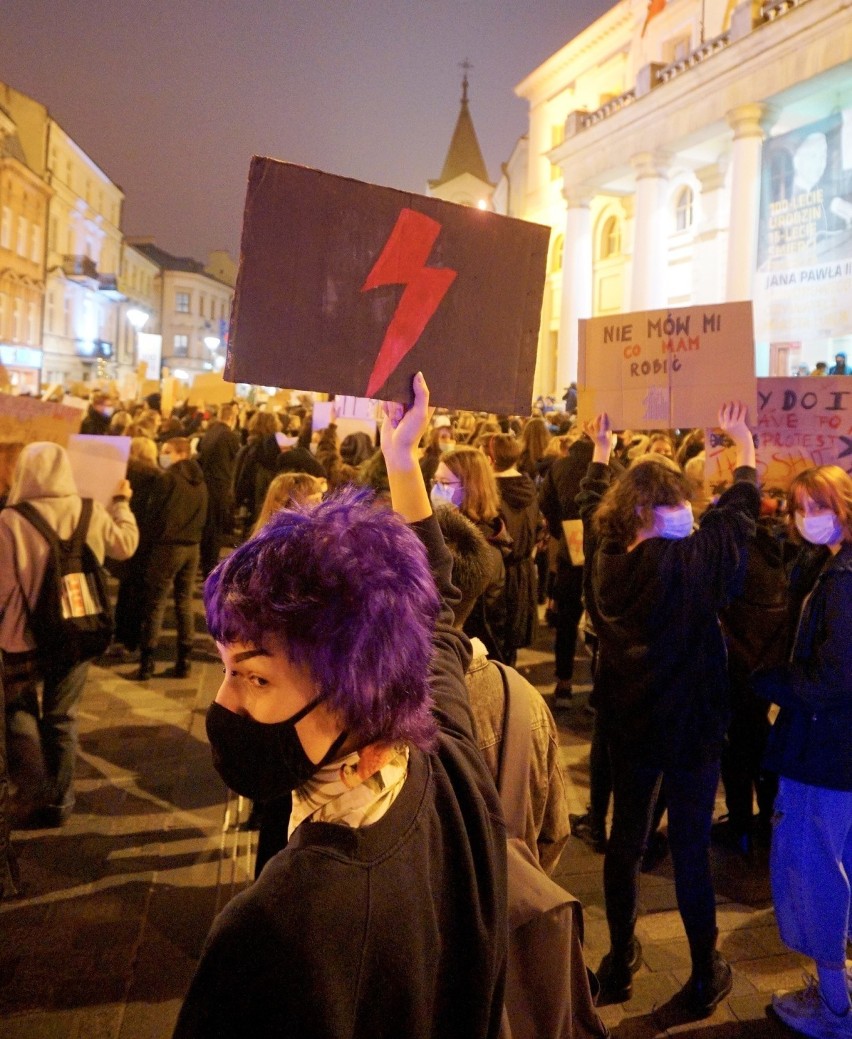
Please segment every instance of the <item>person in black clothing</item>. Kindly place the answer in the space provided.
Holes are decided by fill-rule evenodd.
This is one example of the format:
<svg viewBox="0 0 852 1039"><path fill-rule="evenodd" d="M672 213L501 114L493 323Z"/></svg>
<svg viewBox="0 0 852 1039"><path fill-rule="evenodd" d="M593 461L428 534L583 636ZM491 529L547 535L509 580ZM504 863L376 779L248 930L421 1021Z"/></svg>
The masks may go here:
<svg viewBox="0 0 852 1039"><path fill-rule="evenodd" d="M208 493L208 509L200 551L200 563L202 576L206 578L219 561L221 551L233 533L234 521L234 494L233 487L236 457L240 449L239 435L235 432L237 420L237 407L233 404L224 404L220 410L218 419L211 422L198 443L196 459L202 469Z"/></svg>
<svg viewBox="0 0 852 1039"><path fill-rule="evenodd" d="M194 640L194 622L192 601L207 507L207 492L202 471L196 462L190 459L190 442L179 436L168 441L162 446L159 457L160 464L166 471L151 506L153 515L160 518L144 579L144 616L141 634L141 655L136 680L145 681L154 675L154 659L169 593L173 593L177 624L177 644L176 663L171 673L173 677L182 678L190 674L190 657Z"/></svg>
<svg viewBox="0 0 852 1039"><path fill-rule="evenodd" d="M738 448L735 480L694 533L689 484L682 473L654 460L633 467L611 484L612 433L607 415L600 415L587 429L594 442L593 457L578 500L584 527L589 595L585 598L600 645L592 699L608 745L613 785L613 821L604 863L604 889L611 946L598 971L602 1002L619 1002L631 997L633 975L641 962L641 947L635 935L641 858L649 836L660 785L664 780L677 901L690 947L692 972L679 997L687 1013L697 1017L708 1016L733 986L730 966L718 955L715 899L709 864L710 829L720 769L719 760L729 716L729 687L725 648L718 619L746 543L754 534L761 499L756 486L755 450L743 404L724 405L718 420Z"/></svg>
<svg viewBox="0 0 852 1039"><path fill-rule="evenodd" d="M551 536L557 543L556 570L551 593L555 615L555 655L556 685L554 692L557 702L571 699L574 662L579 624L583 611L583 562L581 556L571 557L562 524L567 521L573 522L580 530L580 514L575 500L592 455L593 445L587 437L583 437L570 446L566 457L556 459L547 471L540 489L540 506Z"/></svg>
<svg viewBox="0 0 852 1039"><path fill-rule="evenodd" d="M93 394L87 413L81 424L80 433L87 435L108 435L111 419L114 412L113 402L109 395L101 392Z"/></svg>
<svg viewBox="0 0 852 1039"><path fill-rule="evenodd" d="M847 358L845 352L838 352L835 357L835 364L828 369L828 375L847 375L852 374L852 371L847 364Z"/></svg>
<svg viewBox="0 0 852 1039"><path fill-rule="evenodd" d="M156 445L150 438L141 436L132 438L127 473L132 493L130 507L139 528L139 543L136 551L129 559L119 563L108 562L108 569L119 581L115 612L114 642L129 652L135 652L140 646L143 620L145 616L145 579L155 538L161 527L161 518L157 512L161 498L159 490L166 474L159 468Z"/></svg>

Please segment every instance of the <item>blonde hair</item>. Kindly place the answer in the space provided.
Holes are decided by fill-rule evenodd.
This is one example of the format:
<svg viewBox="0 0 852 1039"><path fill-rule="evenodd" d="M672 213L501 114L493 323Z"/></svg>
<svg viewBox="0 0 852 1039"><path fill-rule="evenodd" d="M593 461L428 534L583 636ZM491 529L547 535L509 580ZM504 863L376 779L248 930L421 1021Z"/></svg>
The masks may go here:
<svg viewBox="0 0 852 1039"><path fill-rule="evenodd" d="M274 515L282 509L306 504L312 496L322 495L326 489L325 481L310 474L301 472L286 472L276 476L270 483L260 513L251 534L257 533L269 520Z"/></svg>
<svg viewBox="0 0 852 1039"><path fill-rule="evenodd" d="M153 440L148 437L144 436L133 436L131 440L129 455L130 461L146 463L155 467L158 465L158 457L157 446Z"/></svg>
<svg viewBox="0 0 852 1039"><path fill-rule="evenodd" d="M795 511L801 510L806 495L819 507L830 509L835 515L843 528L843 541L852 541L852 479L839 465L825 465L808 469L798 474L792 481L788 494L788 510L791 529L795 531Z"/></svg>
<svg viewBox="0 0 852 1039"><path fill-rule="evenodd" d="M461 511L474 522L490 522L499 514L500 498L494 474L483 453L474 447L462 446L444 455L440 461L460 480L463 493Z"/></svg>

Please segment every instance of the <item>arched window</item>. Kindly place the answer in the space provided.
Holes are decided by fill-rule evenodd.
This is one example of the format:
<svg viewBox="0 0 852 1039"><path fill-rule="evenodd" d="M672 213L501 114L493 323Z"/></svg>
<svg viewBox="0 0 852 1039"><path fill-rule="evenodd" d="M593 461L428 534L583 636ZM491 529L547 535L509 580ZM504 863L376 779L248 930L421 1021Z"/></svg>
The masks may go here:
<svg viewBox="0 0 852 1039"><path fill-rule="evenodd" d="M600 234L598 255L601 261L621 254L621 227L618 218L614 215L607 218L604 223Z"/></svg>
<svg viewBox="0 0 852 1039"><path fill-rule="evenodd" d="M694 197L692 189L688 186L683 186L678 192L675 201L675 230L680 233L687 230L692 226L693 220L693 211Z"/></svg>
<svg viewBox="0 0 852 1039"><path fill-rule="evenodd" d="M560 234L554 240L551 253L549 268L549 273L554 274L560 272L563 266L564 236Z"/></svg>

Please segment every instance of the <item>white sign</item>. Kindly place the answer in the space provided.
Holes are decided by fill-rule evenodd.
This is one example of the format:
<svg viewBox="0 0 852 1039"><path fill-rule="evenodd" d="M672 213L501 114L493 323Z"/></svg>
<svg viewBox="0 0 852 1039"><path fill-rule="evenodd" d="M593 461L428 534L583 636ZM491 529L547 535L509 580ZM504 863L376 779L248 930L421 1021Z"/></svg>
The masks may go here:
<svg viewBox="0 0 852 1039"><path fill-rule="evenodd" d="M67 450L78 491L81 497L90 497L106 506L110 504L120 484L126 477L131 438L122 436L100 436L76 434L69 438Z"/></svg>

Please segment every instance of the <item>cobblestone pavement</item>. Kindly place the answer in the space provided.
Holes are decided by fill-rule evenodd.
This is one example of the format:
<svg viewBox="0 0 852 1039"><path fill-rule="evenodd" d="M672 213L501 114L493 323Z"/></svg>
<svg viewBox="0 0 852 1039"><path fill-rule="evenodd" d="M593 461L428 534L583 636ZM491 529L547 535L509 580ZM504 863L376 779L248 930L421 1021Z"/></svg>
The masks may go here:
<svg viewBox="0 0 852 1039"><path fill-rule="evenodd" d="M0 903L0 1035L5 1039L151 1039L169 1036L204 936L215 913L251 876L255 835L243 828L248 807L228 794L211 767L204 732L204 713L220 682L220 667L200 614L192 676L184 681L166 677L172 647L166 632L155 677L144 684L133 681L134 663L114 660L93 666L80 708L81 741L76 784L78 806L62 830L16 831L12 839L20 857L22 897ZM689 975L688 949L676 907L669 859L642 878L640 933L645 957L630 1003L601 1010L616 1039L698 1035L720 1039L790 1035L765 1011L773 988L798 987L806 961L784 949L775 927L764 857L752 863L714 849L714 870L719 907L720 949L734 965L735 989L708 1021L679 1022L671 998ZM607 947L601 878L602 859L572 837L556 876L585 906L587 961L594 969ZM588 749L592 719L587 709L588 661L578 661L579 683L569 708L556 710L573 812L584 810L588 785ZM523 651L519 665L546 694L553 689L553 662L546 628L536 649Z"/></svg>

